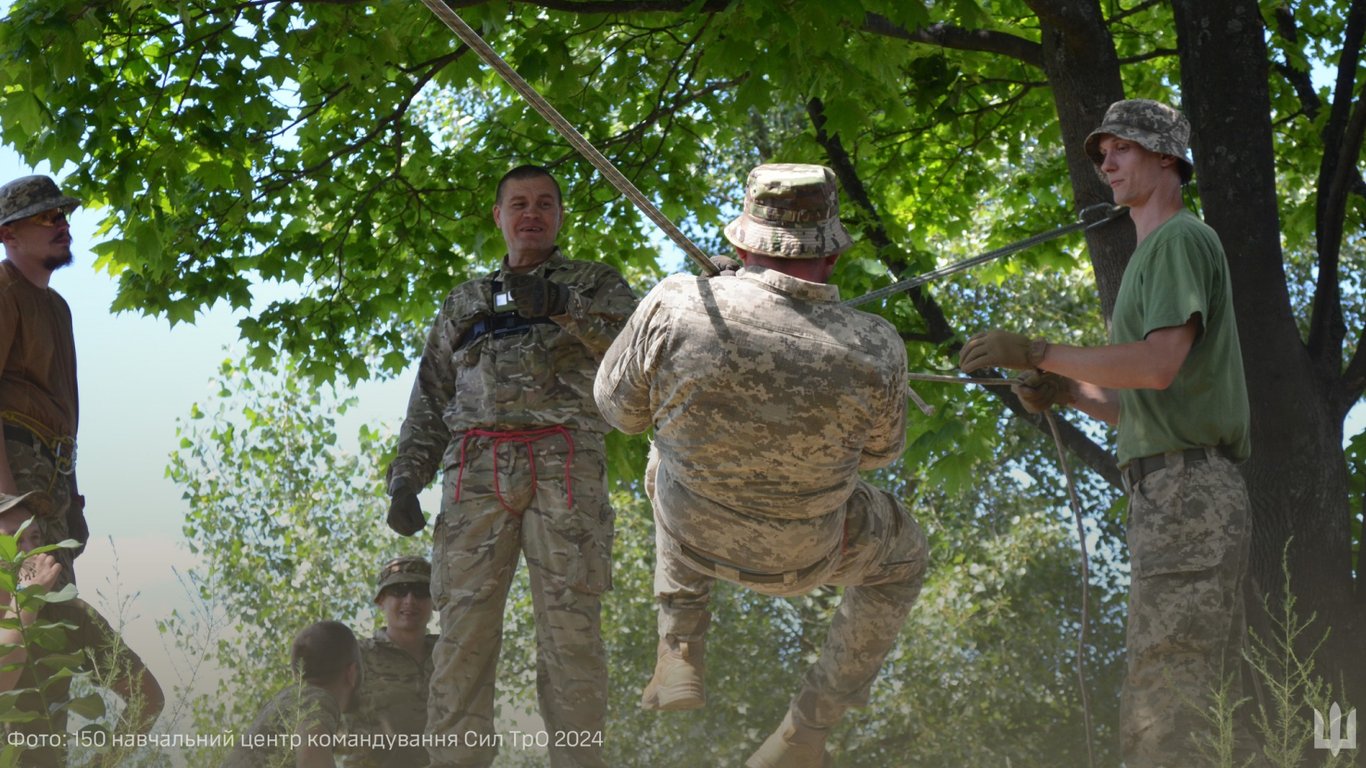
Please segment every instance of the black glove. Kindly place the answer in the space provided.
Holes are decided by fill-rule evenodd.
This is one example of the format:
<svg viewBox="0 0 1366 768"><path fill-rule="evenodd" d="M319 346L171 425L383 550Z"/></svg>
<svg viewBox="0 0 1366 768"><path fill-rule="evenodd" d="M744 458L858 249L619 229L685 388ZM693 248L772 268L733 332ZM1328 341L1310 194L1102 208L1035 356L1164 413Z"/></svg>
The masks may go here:
<svg viewBox="0 0 1366 768"><path fill-rule="evenodd" d="M712 276L733 276L744 266L738 259L726 254L718 254L710 256L710 260L718 269L720 274Z"/></svg>
<svg viewBox="0 0 1366 768"><path fill-rule="evenodd" d="M525 318L532 319L565 314L569 295L569 288L553 282L543 277L531 274L508 273L503 276L503 286L510 296L518 314Z"/></svg>
<svg viewBox="0 0 1366 768"><path fill-rule="evenodd" d="M424 528L426 524L426 519L421 510L419 501L416 494L405 490L397 491L392 497L387 515L387 522L390 528L404 536L411 536Z"/></svg>

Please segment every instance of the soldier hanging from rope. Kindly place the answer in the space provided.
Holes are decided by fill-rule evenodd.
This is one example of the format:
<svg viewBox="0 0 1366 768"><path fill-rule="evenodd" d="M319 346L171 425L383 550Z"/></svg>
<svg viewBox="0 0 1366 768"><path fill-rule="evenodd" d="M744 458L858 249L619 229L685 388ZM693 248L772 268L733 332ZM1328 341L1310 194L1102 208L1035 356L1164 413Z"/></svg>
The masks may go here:
<svg viewBox="0 0 1366 768"><path fill-rule="evenodd" d="M705 703L703 658L711 585L718 577L775 597L803 594L823 584L846 587L824 647L778 728L747 761L748 768L818 768L832 764L825 739L848 707L866 705L871 687L919 592L927 565L926 536L896 497L859 479L859 471L888 466L901 456L906 436L907 359L903 340L887 320L839 305L838 289L827 282L837 259L853 242L838 217L838 192L832 170L814 165L762 165L750 173L742 214L724 230L745 266L735 277L670 276L651 291L606 354L595 384L595 400L608 421L627 434L655 429L646 481L656 520L656 587L660 636L656 672L644 691L643 706L662 710L693 709Z"/></svg>

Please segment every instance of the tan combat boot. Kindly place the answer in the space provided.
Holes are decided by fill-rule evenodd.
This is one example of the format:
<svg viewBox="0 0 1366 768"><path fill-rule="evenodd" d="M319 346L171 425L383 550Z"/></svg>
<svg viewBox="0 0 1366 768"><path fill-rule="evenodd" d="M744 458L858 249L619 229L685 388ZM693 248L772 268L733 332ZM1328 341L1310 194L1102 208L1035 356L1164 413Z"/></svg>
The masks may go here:
<svg viewBox="0 0 1366 768"><path fill-rule="evenodd" d="M745 763L746 768L834 768L833 757L825 750L824 745L829 732L828 729L817 729L795 724L790 710L780 725Z"/></svg>
<svg viewBox="0 0 1366 768"><path fill-rule="evenodd" d="M699 709L705 705L703 641L680 641L670 637L660 638L656 668L652 678L644 689L641 705L646 709L670 711Z"/></svg>

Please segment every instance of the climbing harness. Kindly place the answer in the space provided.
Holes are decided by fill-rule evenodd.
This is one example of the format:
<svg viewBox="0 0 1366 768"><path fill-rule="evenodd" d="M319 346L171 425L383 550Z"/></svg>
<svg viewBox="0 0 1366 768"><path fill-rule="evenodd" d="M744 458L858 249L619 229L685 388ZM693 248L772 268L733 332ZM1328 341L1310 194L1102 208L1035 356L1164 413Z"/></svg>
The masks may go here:
<svg viewBox="0 0 1366 768"><path fill-rule="evenodd" d="M1094 768L1095 764L1092 736L1092 715L1089 696L1086 685L1084 655L1089 619L1089 587L1090 583L1089 554L1081 509L1058 426L1053 412L1049 408L1044 414L1054 440L1078 536L1082 579L1081 611L1077 641L1076 666L1088 754L1088 765ZM989 387L1010 386L1013 382L1009 379L986 377L970 377L934 374L908 373L908 378L916 381L948 383ZM914 399L919 399L908 387L908 391Z"/></svg>
<svg viewBox="0 0 1366 768"><path fill-rule="evenodd" d="M499 472L499 448L508 443L523 446L530 471L530 487L534 493L538 490L537 467L534 444L542 439L553 436L561 437L567 445L567 455L564 466L564 482L566 490L566 503L569 508L573 507L572 467L575 447L572 433L562 425L537 429L500 431L480 429L469 429L462 437L460 449L460 465L457 475L453 501L460 502L464 472L467 465L467 446L471 439L486 439L490 441L489 451L492 458L493 490L495 497L502 507L514 517L521 518L521 513L504 497Z"/></svg>
<svg viewBox="0 0 1366 768"><path fill-rule="evenodd" d="M6 439L12 439L34 446L52 462L57 474L68 476L74 472L76 459L76 442L73 436L55 436L48 428L37 421L19 412L9 410L0 412L0 418L4 423L4 435Z"/></svg>
<svg viewBox="0 0 1366 768"><path fill-rule="evenodd" d="M550 104L513 69L467 24L442 0L422 0L424 4L472 50L510 85L619 191L630 200L649 218L709 276L716 276L720 271L705 253L685 235L659 210Z"/></svg>
<svg viewBox="0 0 1366 768"><path fill-rule="evenodd" d="M1076 222L1020 240L1005 246L890 285L842 302L847 306L857 306L904 292L933 281L1003 257L1079 230L1097 228L1117 218L1127 212L1128 208L1100 202L1082 209Z"/></svg>

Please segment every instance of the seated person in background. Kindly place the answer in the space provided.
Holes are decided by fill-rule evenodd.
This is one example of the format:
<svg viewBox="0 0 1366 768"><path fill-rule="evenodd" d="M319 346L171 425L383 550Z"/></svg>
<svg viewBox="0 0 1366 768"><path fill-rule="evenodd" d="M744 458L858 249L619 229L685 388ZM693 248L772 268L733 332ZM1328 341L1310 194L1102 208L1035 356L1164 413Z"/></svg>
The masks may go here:
<svg viewBox="0 0 1366 768"><path fill-rule="evenodd" d="M426 729L428 693L433 672L432 652L439 636L426 631L434 610L430 588L431 564L421 557L400 557L387 561L379 571L375 601L383 614L386 623L370 637L359 640L363 672L355 714L347 716L348 732L393 735L421 735ZM359 749L343 758L346 768L419 768L428 764L427 750L421 746L395 746L387 749Z"/></svg>
<svg viewBox="0 0 1366 768"><path fill-rule="evenodd" d="M360 675L360 650L355 636L346 625L335 621L321 621L300 630L293 643L290 663L299 680L282 690L265 705L246 734L242 734L221 768L336 768L329 737L340 732L340 714L353 706ZM310 737L327 736L325 743L309 744Z"/></svg>
<svg viewBox="0 0 1366 768"><path fill-rule="evenodd" d="M42 604L35 602L21 609L16 595L0 590L0 618L10 618L17 612L22 629L7 626L0 629L0 692L22 691L13 708L20 712L42 713L46 699L50 714L25 722L6 722L6 736L66 734L71 684L70 676L53 677L61 667L45 665L43 660L60 653L79 656L83 659L73 671L93 673L93 683L117 694L127 705L120 722L142 734L150 730L166 703L161 688L142 660L123 643L122 639L93 607L79 599ZM0 494L0 533L13 538L31 518L54 514L50 497L40 490L18 495ZM62 577L62 565L52 554L44 553L26 557L15 582L20 589L36 585L53 592ZM18 765L43 768L66 765L65 749L53 745L24 750ZM71 624L59 649L44 648L33 641L32 626L59 623ZM18 542L20 551L29 552L41 544L41 526L36 519L23 532Z"/></svg>

